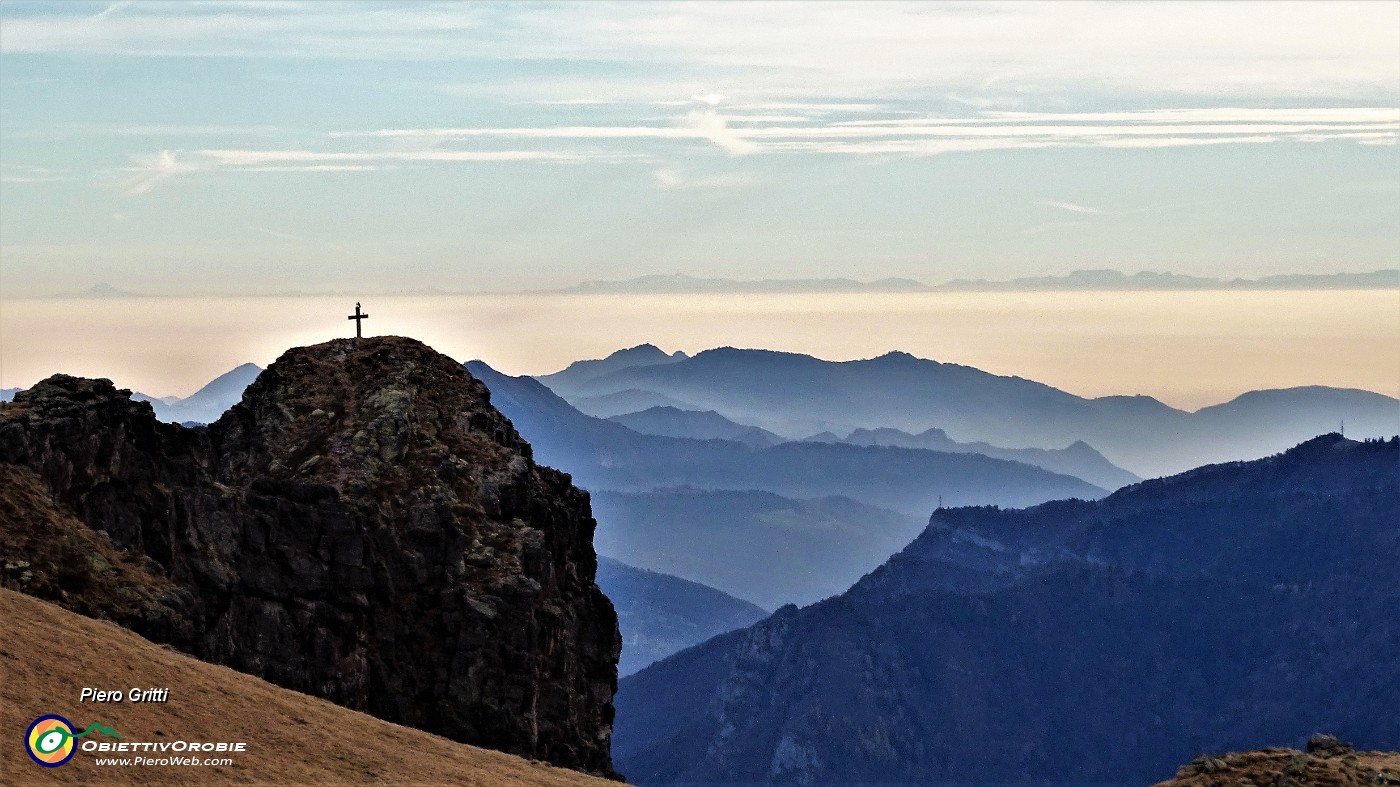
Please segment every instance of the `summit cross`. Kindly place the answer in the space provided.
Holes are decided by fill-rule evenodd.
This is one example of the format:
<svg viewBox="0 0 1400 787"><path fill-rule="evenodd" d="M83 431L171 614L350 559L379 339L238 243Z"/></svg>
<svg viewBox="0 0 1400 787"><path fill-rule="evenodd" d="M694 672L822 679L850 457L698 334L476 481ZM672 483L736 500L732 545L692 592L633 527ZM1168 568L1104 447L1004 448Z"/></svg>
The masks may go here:
<svg viewBox="0 0 1400 787"><path fill-rule="evenodd" d="M356 339L362 338L362 333L361 329L362 323L361 321L369 318L369 314L361 312L361 304L357 301L355 309L355 314L347 317L347 319L356 320Z"/></svg>

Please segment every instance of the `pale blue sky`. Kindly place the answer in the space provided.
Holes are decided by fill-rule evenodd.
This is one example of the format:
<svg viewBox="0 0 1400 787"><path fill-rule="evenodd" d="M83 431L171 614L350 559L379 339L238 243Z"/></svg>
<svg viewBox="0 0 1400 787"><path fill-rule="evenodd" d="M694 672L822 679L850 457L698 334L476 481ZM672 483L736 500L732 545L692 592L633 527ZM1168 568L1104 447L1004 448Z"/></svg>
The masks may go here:
<svg viewBox="0 0 1400 787"><path fill-rule="evenodd" d="M502 4L3 2L0 9L0 278L6 297L76 292L102 281L137 292L240 294L285 291L510 290L657 273L740 277L1005 278L1101 267L1236 276L1393 268L1400 215L1400 3L1162 3L714 4L622 3Z"/></svg>

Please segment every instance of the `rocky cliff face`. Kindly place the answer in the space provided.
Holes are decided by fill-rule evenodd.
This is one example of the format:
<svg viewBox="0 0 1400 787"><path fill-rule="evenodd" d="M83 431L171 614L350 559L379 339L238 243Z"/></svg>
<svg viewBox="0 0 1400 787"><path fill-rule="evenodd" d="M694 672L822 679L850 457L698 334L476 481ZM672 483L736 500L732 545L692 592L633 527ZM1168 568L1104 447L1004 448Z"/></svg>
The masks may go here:
<svg viewBox="0 0 1400 787"><path fill-rule="evenodd" d="M153 578L148 592L112 616L158 640L285 686L444 736L596 773L612 774L609 749L620 640L613 608L594 582L597 567L588 497L562 473L533 463L530 447L490 404L488 390L458 363L411 339L385 337L291 349L261 375L235 407L206 429L157 423L150 408L108 382L56 375L20 394L0 412L0 462L25 467L41 480L55 503ZM70 606L93 605L90 571L66 579L45 575L49 595ZM19 551L37 549L34 539L10 539L8 563L30 562ZM32 494L5 510L7 531L18 527ZM5 582L18 588L35 581L6 571Z"/></svg>

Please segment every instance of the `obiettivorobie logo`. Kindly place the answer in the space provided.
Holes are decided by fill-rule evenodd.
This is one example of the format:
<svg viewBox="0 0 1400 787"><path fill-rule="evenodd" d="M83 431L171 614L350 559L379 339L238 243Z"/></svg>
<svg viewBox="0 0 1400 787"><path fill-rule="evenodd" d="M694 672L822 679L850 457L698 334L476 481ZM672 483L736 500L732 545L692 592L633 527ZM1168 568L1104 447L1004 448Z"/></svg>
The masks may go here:
<svg viewBox="0 0 1400 787"><path fill-rule="evenodd" d="M95 722L81 733L75 733L72 723L64 717L54 714L47 714L34 720L26 731L25 738L26 748L29 755L39 765L50 768L62 766L71 760L77 749L76 740L97 731L114 738L121 738L120 734L109 728Z"/></svg>
<svg viewBox="0 0 1400 787"><path fill-rule="evenodd" d="M92 766L233 766L235 761L228 755L249 751L246 741L206 741L196 740L132 741L100 723L93 723L81 732L75 732L75 726L66 718L56 714L46 714L35 719L25 732L25 745L30 758L41 767L55 768L70 762L78 750L94 754ZM188 756L150 756L172 754L214 753L225 756L208 757ZM77 741L97 731L117 741L90 739Z"/></svg>

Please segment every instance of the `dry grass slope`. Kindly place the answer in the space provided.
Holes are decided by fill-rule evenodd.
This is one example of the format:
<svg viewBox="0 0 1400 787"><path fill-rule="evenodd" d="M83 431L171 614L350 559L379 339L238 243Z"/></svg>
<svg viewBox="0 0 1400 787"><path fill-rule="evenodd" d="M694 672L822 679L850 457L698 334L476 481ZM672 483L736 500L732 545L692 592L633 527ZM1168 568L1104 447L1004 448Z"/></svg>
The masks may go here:
<svg viewBox="0 0 1400 787"><path fill-rule="evenodd" d="M87 618L25 595L0 588L0 783L7 785L94 784L214 785L223 784L305 785L430 785L517 786L611 785L616 783L467 745L394 724L305 695L279 688L256 678L157 646L114 624ZM59 713L81 728L99 721L131 741L247 741L248 752L235 755L232 767L95 766L93 754L80 752L67 765L47 770L29 761L20 740L31 720L46 713ZM168 704L78 704L79 691L83 688L169 687Z"/></svg>

